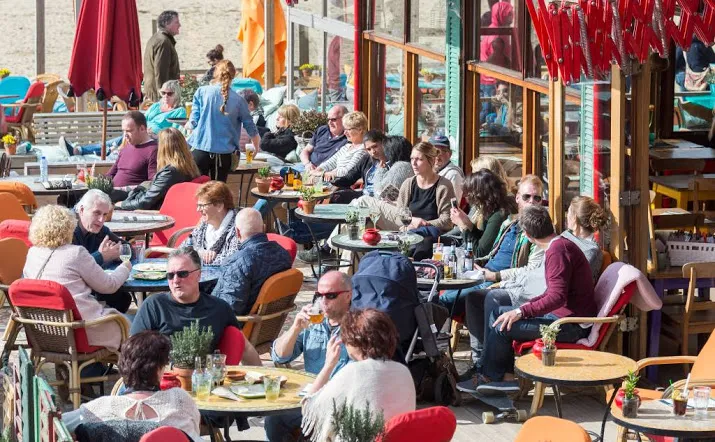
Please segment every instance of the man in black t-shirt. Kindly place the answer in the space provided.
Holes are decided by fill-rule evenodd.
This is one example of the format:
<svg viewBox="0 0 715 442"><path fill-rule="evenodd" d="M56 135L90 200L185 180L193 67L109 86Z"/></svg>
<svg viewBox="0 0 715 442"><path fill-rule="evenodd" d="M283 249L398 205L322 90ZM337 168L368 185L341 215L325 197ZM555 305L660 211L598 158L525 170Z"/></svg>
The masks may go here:
<svg viewBox="0 0 715 442"><path fill-rule="evenodd" d="M228 326L240 327L232 308L226 302L200 291L199 284L201 273L201 261L199 255L193 248L183 247L172 252L169 256L167 270L170 292L151 296L142 304L132 324L131 335L147 330L155 330L165 335L171 335L198 320L200 327L210 327L214 334L212 350L216 349L224 330ZM244 338L245 346L241 361L243 365L262 365L259 355L250 342Z"/></svg>

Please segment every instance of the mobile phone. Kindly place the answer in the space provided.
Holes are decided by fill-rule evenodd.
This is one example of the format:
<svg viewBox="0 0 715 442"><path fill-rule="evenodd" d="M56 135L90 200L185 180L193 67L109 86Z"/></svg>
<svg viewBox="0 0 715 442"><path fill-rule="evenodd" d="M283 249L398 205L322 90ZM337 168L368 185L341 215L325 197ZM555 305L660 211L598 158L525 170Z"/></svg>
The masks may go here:
<svg viewBox="0 0 715 442"><path fill-rule="evenodd" d="M457 203L457 202L456 198L452 198L451 200L451 204L452 208L458 208Z"/></svg>

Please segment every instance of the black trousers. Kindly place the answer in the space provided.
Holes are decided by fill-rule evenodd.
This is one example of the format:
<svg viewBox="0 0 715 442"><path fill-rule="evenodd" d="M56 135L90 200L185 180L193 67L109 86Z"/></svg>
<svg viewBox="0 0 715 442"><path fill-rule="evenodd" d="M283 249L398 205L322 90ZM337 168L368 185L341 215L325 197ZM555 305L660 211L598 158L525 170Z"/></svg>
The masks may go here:
<svg viewBox="0 0 715 442"><path fill-rule="evenodd" d="M218 154L195 149L191 151L193 158L197 165L202 175L208 175L213 180L225 182L227 181L227 177L231 169L232 154Z"/></svg>
<svg viewBox="0 0 715 442"><path fill-rule="evenodd" d="M105 302L107 307L113 308L117 310L121 313L126 313L128 310L132 302L132 296L130 292L121 289L113 294L100 294L93 291L92 294L99 302Z"/></svg>

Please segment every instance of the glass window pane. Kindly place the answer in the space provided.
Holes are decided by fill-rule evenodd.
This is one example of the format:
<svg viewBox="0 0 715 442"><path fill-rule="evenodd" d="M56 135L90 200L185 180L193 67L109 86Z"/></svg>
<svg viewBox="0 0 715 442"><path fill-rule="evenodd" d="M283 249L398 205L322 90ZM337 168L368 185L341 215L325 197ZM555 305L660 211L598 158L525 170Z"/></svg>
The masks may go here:
<svg viewBox="0 0 715 442"><path fill-rule="evenodd" d="M479 61L518 71L522 70L521 61L522 57L519 48L518 39L520 35L516 22L517 12L510 1L496 1L490 10L483 13L481 17L480 54ZM485 11L486 4L480 10Z"/></svg>
<svg viewBox="0 0 715 442"><path fill-rule="evenodd" d="M385 114L386 132L390 135L405 135L405 125L403 71L403 54L401 50L397 48L387 46L384 50L386 51L385 64Z"/></svg>
<svg viewBox="0 0 715 442"><path fill-rule="evenodd" d="M328 91L327 98L328 102L332 104L342 104L350 109L354 108L353 102L354 98L353 94L354 90L353 74L354 70L354 60L353 41L338 36L328 35L327 71L326 69Z"/></svg>
<svg viewBox="0 0 715 442"><path fill-rule="evenodd" d="M404 35L404 0L373 0L375 7L374 30L379 33L388 34L402 39Z"/></svg>
<svg viewBox="0 0 715 442"><path fill-rule="evenodd" d="M293 70L294 82L294 98L300 110L317 109L321 106L322 69L323 51L323 35L320 31L302 26L296 24L294 34L294 59L293 64L297 69Z"/></svg>
<svg viewBox="0 0 715 442"><path fill-rule="evenodd" d="M354 4L355 0L328 0L328 10L327 17L338 20L348 23L354 23Z"/></svg>
<svg viewBox="0 0 715 442"><path fill-rule="evenodd" d="M445 119L445 96L446 92L445 73L445 66L435 61L423 57L419 58L418 91L416 95L418 102L418 112L417 133L423 140L427 140L436 133L446 134Z"/></svg>
<svg viewBox="0 0 715 442"><path fill-rule="evenodd" d="M527 43L529 52L527 58L527 67L526 76L535 78L548 79L548 72L539 41L534 28L530 23L528 27L529 31L527 35L528 41Z"/></svg>
<svg viewBox="0 0 715 442"><path fill-rule="evenodd" d="M410 35L410 41L440 53L444 53L445 49L447 2L436 2L432 0L411 0Z"/></svg>

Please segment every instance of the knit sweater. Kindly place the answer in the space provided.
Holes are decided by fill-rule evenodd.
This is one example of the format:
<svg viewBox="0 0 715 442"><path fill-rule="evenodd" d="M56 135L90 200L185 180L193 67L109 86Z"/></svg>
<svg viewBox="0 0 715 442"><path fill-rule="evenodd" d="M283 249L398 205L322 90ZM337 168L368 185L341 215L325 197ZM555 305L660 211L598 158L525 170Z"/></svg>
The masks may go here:
<svg viewBox="0 0 715 442"><path fill-rule="evenodd" d="M452 185L445 177L439 177L437 183L436 198L438 218L431 220L425 220L431 225L437 228L442 232L445 232L452 228L453 224L450 218L450 208L451 210L450 200L455 197ZM412 196L412 183L418 178L414 176L404 182L400 188L398 200L396 205L399 207L408 207ZM400 221L396 215L391 221L399 225Z"/></svg>
<svg viewBox="0 0 715 442"><path fill-rule="evenodd" d="M352 169L356 167L364 157L368 155L364 144L355 145L353 144L346 144L334 155L320 165L319 168L326 172L333 171L336 177L341 177L347 174Z"/></svg>
<svg viewBox="0 0 715 442"><path fill-rule="evenodd" d="M110 170L106 175L113 179L113 183L115 187L134 186L153 179L157 170L157 157L158 147L156 140L151 139L142 144L136 146L126 142L119 152L118 158Z"/></svg>
<svg viewBox="0 0 715 442"><path fill-rule="evenodd" d="M54 281L65 286L72 295L83 320L89 321L112 314L119 314L117 310L105 307L91 294L92 290L102 294L114 294L128 278L130 271L125 265L118 266L116 270L110 273L106 273L85 248L77 245L68 244L54 249L33 246L29 249L22 277ZM118 349L121 342L121 336L119 326L111 322L87 328L88 341L90 345L108 347L114 349ZM44 269L40 275L43 264Z"/></svg>

